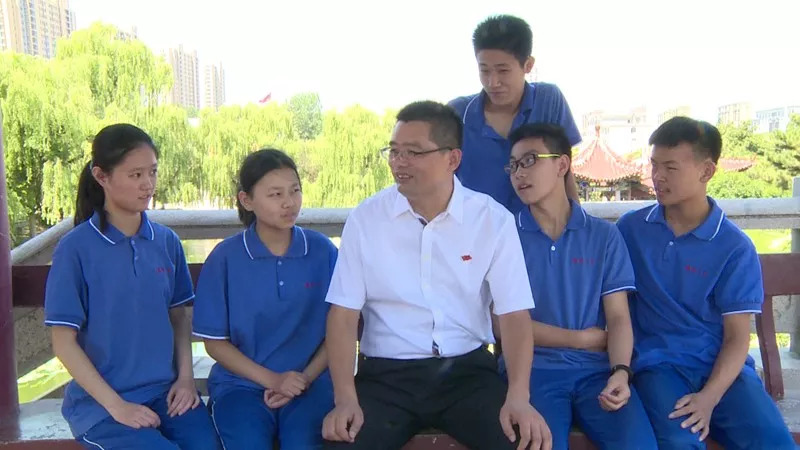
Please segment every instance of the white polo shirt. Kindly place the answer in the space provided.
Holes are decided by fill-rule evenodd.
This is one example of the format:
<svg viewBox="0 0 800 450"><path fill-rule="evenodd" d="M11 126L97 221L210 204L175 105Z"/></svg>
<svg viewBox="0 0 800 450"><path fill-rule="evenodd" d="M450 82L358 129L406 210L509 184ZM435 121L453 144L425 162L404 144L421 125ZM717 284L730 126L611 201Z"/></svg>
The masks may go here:
<svg viewBox="0 0 800 450"><path fill-rule="evenodd" d="M364 327L360 349L366 356L399 359L417 359L435 356L459 356L494 341L490 307L497 314L532 309L534 304L522 250L513 215L489 196L465 188L454 176L454 191L446 210L425 226L424 219L413 211L407 199L392 186L367 199L352 211L344 226L339 253L326 301L346 308L363 311Z"/></svg>

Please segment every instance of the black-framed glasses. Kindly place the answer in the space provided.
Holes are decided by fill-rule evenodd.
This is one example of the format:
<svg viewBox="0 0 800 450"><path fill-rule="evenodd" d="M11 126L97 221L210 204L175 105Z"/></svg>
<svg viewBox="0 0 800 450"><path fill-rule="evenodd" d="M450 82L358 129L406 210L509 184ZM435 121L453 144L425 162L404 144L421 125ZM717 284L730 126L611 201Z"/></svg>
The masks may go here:
<svg viewBox="0 0 800 450"><path fill-rule="evenodd" d="M528 168L534 165L541 158L556 158L562 155L549 153L543 154L529 153L521 157L519 160L512 159L504 166L504 170L508 175L515 173L519 167Z"/></svg>
<svg viewBox="0 0 800 450"><path fill-rule="evenodd" d="M431 150L415 151L417 150L401 150L390 147L385 147L380 150L380 154L388 161L398 160L396 159L412 160L420 158L425 155L436 152L453 150L453 147L442 147Z"/></svg>

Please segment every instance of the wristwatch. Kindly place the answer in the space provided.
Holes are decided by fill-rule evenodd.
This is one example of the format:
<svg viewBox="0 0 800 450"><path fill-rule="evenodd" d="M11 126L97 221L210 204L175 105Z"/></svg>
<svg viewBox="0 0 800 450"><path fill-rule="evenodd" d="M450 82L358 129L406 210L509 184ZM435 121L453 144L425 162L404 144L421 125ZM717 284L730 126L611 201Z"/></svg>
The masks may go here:
<svg viewBox="0 0 800 450"><path fill-rule="evenodd" d="M611 368L609 376L613 375L615 373L620 370L621 370L625 371L628 375L628 380L629 384L632 383L634 374L631 368L628 366L624 364L617 364Z"/></svg>

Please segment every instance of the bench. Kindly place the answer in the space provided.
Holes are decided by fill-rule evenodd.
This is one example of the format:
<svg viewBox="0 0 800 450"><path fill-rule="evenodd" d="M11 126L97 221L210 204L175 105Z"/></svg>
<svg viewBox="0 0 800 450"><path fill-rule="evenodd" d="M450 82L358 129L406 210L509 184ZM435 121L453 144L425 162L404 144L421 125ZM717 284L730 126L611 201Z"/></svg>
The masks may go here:
<svg viewBox="0 0 800 450"><path fill-rule="evenodd" d="M766 254L760 256L764 277L765 295L763 313L754 317L763 365L763 377L766 389L776 401L784 397L783 377L776 337L775 317L773 311L774 296L800 294L800 254ZM79 445L71 439L58 407L53 402L58 400L43 400L23 406L19 424L0 425L0 446L9 450L63 449L81 449ZM50 266L14 266L12 270L13 302L14 307L43 307L45 282ZM448 436L432 432L418 434L403 450L467 450ZM570 436L570 448L588 450L597 448L580 431L574 430ZM190 270L195 283L203 264L190 264ZM800 443L800 432L792 430L795 441ZM717 444L711 443L708 448L720 448Z"/></svg>
<svg viewBox="0 0 800 450"><path fill-rule="evenodd" d="M762 269L765 296L761 314L755 316L755 321L763 368L763 378L766 390L775 400L781 399L785 396L780 356L776 339L776 327L774 313L774 298L779 296L800 294L800 254L762 254L760 258Z"/></svg>

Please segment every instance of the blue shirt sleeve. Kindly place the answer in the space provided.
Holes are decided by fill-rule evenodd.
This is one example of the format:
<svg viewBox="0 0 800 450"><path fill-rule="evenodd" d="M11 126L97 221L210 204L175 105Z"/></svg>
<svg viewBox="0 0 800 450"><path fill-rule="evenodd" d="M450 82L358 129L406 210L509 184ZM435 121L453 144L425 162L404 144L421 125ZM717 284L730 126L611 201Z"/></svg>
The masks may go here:
<svg viewBox="0 0 800 450"><path fill-rule="evenodd" d="M327 278L325 280L326 283L323 297L323 303L328 311L330 307L330 303L324 301L326 296L329 289L335 267L338 257L338 249L330 239L331 238L327 238L327 244L329 247L329 270Z"/></svg>
<svg viewBox="0 0 800 450"><path fill-rule="evenodd" d="M173 231L173 261L175 268L175 275L173 295L170 305L172 307L180 305L190 301L195 297L191 275L186 260L184 251L178 236Z"/></svg>
<svg viewBox="0 0 800 450"><path fill-rule="evenodd" d="M338 249L333 243L329 241L331 246L329 257L329 266L330 270L329 274L328 283L330 283L330 279L332 275L338 256Z"/></svg>
<svg viewBox="0 0 800 450"><path fill-rule="evenodd" d="M550 107L555 119L559 125L563 127L569 139L571 145L574 146L580 143L582 139L581 138L580 132L575 123L574 119L567 101L563 94L557 86L552 85L553 89L552 99L552 103Z"/></svg>
<svg viewBox="0 0 800 450"><path fill-rule="evenodd" d="M533 110L529 120L536 122L554 123L563 127L571 145L574 146L581 142L581 136L573 118L572 114L566 99L558 87L554 84L538 82L540 83L533 83L534 91L534 97Z"/></svg>
<svg viewBox="0 0 800 450"><path fill-rule="evenodd" d="M222 340L230 338L227 287L227 265L225 255L220 249L220 243L206 259L198 279L193 315L193 334L202 338Z"/></svg>
<svg viewBox="0 0 800 450"><path fill-rule="evenodd" d="M714 303L723 314L752 312L750 313L760 313L764 297L761 267L757 252L750 242L737 249L725 264L714 288Z"/></svg>
<svg viewBox="0 0 800 450"><path fill-rule="evenodd" d="M611 226L609 230L604 261L604 268L601 295L606 295L618 291L635 289L635 278L633 269L628 250L620 232L615 226Z"/></svg>
<svg viewBox="0 0 800 450"><path fill-rule="evenodd" d="M461 97L457 97L446 104L453 109L457 113L460 118L463 118L464 110L470 96L463 96Z"/></svg>
<svg viewBox="0 0 800 450"><path fill-rule="evenodd" d="M54 252L52 264L47 277L45 295L45 324L49 326L65 326L74 328L78 330L82 329L86 323L88 290L83 275L81 263L77 249L63 241L57 245Z"/></svg>
<svg viewBox="0 0 800 450"><path fill-rule="evenodd" d="M618 229L623 240L626 244L628 241L627 235L628 233L628 225L630 221L630 217L633 213L633 210L625 213L617 220L616 224L616 228Z"/></svg>

